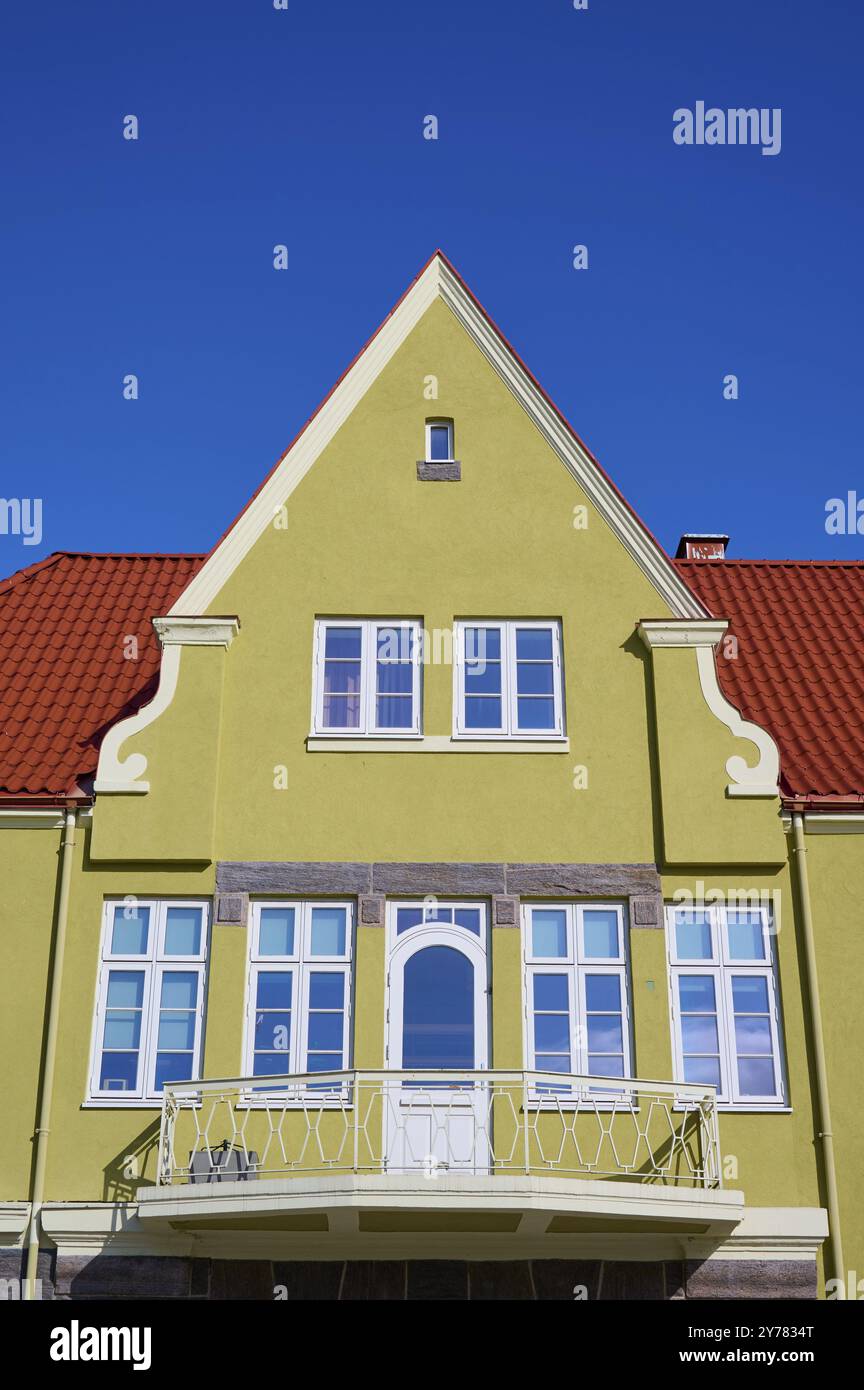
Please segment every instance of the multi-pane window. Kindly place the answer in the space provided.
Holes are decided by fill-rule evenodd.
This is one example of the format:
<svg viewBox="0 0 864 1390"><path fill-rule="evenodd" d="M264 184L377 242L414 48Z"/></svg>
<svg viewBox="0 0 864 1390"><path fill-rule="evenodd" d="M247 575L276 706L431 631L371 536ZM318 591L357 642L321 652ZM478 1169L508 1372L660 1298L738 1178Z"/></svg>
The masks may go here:
<svg viewBox="0 0 864 1390"><path fill-rule="evenodd" d="M419 734L421 727L421 640L419 623L409 620L320 620L316 622L313 727L315 733L382 736Z"/></svg>
<svg viewBox="0 0 864 1390"><path fill-rule="evenodd" d="M201 1055L208 926L207 906L199 902L159 901L130 898L105 903L90 1090L90 1099L123 1102L159 1099L165 1084L198 1078Z"/></svg>
<svg viewBox="0 0 864 1390"><path fill-rule="evenodd" d="M453 420L430 420L426 422L426 462L454 462Z"/></svg>
<svg viewBox="0 0 864 1390"><path fill-rule="evenodd" d="M253 905L251 916L251 957L246 1034L246 1072L257 1077L343 1070L348 1065L351 988L352 912L347 903L297 902L260 902Z"/></svg>
<svg viewBox="0 0 864 1390"><path fill-rule="evenodd" d="M538 904L525 906L523 913L526 971L527 1057L529 1069L605 1077L626 1077L630 1075L630 1016L624 915L621 906L592 904Z"/></svg>
<svg viewBox="0 0 864 1390"><path fill-rule="evenodd" d="M773 958L770 913L763 907L734 908L714 905L700 909L670 907L667 912L672 1017L677 1080L716 1086L719 1100L738 1105L781 1104L784 1098L778 1005Z"/></svg>
<svg viewBox="0 0 864 1390"><path fill-rule="evenodd" d="M456 736L483 737L546 738L563 736L564 725L559 624L554 621L465 621L456 624L456 707L455 730Z"/></svg>
<svg viewBox="0 0 864 1390"><path fill-rule="evenodd" d="M482 935L483 909L478 905L436 903L432 904L416 904L398 905L395 911L397 936L419 925L438 924L460 927L471 932L478 937Z"/></svg>

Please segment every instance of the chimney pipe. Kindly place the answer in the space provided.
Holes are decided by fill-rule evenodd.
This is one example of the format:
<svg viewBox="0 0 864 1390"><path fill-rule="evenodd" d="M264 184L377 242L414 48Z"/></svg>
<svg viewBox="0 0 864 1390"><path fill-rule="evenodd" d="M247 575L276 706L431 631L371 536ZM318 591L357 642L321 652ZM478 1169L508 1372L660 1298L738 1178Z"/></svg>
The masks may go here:
<svg viewBox="0 0 864 1390"><path fill-rule="evenodd" d="M724 559L729 539L728 535L712 533L685 533L680 539L675 557L677 559L690 559L709 560Z"/></svg>

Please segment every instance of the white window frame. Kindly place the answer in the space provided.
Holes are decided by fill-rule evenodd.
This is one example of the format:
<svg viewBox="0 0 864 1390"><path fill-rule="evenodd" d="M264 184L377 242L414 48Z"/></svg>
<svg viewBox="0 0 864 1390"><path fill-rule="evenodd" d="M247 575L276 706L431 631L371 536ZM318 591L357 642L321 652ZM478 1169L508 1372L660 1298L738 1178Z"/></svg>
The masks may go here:
<svg viewBox="0 0 864 1390"><path fill-rule="evenodd" d="M314 737L397 739L422 738L422 629L420 620L411 618L316 618L314 628L313 667L312 732ZM360 721L357 726L327 726L324 722L324 684L326 637L327 630L361 628L361 658ZM412 632L412 720L410 725L397 728L377 726L377 632L380 628L410 628Z"/></svg>
<svg viewBox="0 0 864 1390"><path fill-rule="evenodd" d="M482 619L460 619L455 622L454 665L454 718L453 735L454 739L533 741L561 740L565 738L561 628L560 620ZM530 629L552 632L553 668L553 693L555 721L552 729L519 729L518 722L516 629ZM502 723L496 728L477 729L467 727L465 713L466 700L465 679L466 654L465 643L467 629L498 629L501 634L501 699Z"/></svg>
<svg viewBox="0 0 864 1390"><path fill-rule="evenodd" d="M630 984L628 922L624 904L612 902L566 902L558 900L524 902L522 906L523 970L523 1008L526 1068L537 1071L534 1037L533 979L537 975L564 975L568 982L571 1073L583 1076L588 1075L588 1040L585 980L588 975L611 974L620 980L624 1070L624 1080L633 1079L632 1004ZM536 956L532 949L532 913L536 910L555 910L565 912L566 934L565 956ZM615 912L617 918L619 951L616 957L588 957L584 947L584 914L591 911ZM614 1093L617 1078L597 1076L598 1087ZM592 1085L588 1094L595 1096L598 1088Z"/></svg>
<svg viewBox="0 0 864 1390"><path fill-rule="evenodd" d="M714 981L721 1083L717 1090L718 1108L745 1111L788 1109L785 1055L771 914L768 906L745 904L712 904L694 909L680 904L666 905L667 968L675 1080L684 1084L684 1055L678 980L683 976L710 976ZM739 1085L732 984L733 976L751 976L765 979L767 983L769 1021L776 1091L768 1095L743 1094ZM733 959L728 950L726 911L759 912L765 956L757 959ZM677 950L676 915L695 911L708 917L711 933L711 958L702 960L679 956Z"/></svg>
<svg viewBox="0 0 864 1390"><path fill-rule="evenodd" d="M288 1049L289 1069L286 1074L302 1075L307 1071L309 1015L309 1002L311 975L315 973L333 973L342 975L345 981L341 1071L349 1070L351 1066L353 1031L354 943L355 915L351 900L285 898L255 900L250 905L248 932L246 1004L245 1008L242 1070L246 1077L253 1078L255 1049L255 1022L258 978L261 973L292 974L291 1032ZM338 908L346 911L346 933L345 952L340 955L311 955L312 911L316 908ZM260 949L261 911L268 908L293 908L295 913L294 950L290 955L262 955ZM254 1093L250 1090L247 1100L266 1097L267 1075L255 1078ZM303 1097L292 1092L292 1100L287 1104L303 1104ZM320 1100L321 1092L309 1091ZM272 1093L280 1095L278 1087Z"/></svg>
<svg viewBox="0 0 864 1390"><path fill-rule="evenodd" d="M106 899L103 904L99 970L97 980L86 1105L109 1108L148 1107L161 1105L163 1092L155 1088L162 977L169 972L194 973L198 978L193 1049L193 1080L200 1079L205 1024L209 943L209 905L206 900L141 898L130 895L122 899ZM134 1090L99 1089L109 980L112 972L136 972L144 975L139 1043L138 1084ZM116 909L122 910L127 906L150 909L148 949L144 954L112 953L110 949ZM194 955L165 954L164 943L169 908L195 908L202 912L199 952Z"/></svg>
<svg viewBox="0 0 864 1390"><path fill-rule="evenodd" d="M462 898L388 899L386 914L386 948L385 1066L401 1069L401 1044L404 997L404 961L425 946L442 945L454 947L471 960L475 970L474 1000L475 1053L479 1060L478 1070L486 1070L489 1065L491 1034L489 971L491 964L488 903L481 899ZM403 909L421 910L424 919L402 932L398 933L398 912ZM479 912L479 934L455 921L455 911L470 910ZM427 916L442 910L453 911L453 922L428 920Z"/></svg>
<svg viewBox="0 0 864 1390"><path fill-rule="evenodd" d="M440 463L455 462L454 422L451 418L438 417L427 419L425 427L425 462ZM448 434L448 455L446 459L432 459L431 432L433 427L441 428L446 427Z"/></svg>

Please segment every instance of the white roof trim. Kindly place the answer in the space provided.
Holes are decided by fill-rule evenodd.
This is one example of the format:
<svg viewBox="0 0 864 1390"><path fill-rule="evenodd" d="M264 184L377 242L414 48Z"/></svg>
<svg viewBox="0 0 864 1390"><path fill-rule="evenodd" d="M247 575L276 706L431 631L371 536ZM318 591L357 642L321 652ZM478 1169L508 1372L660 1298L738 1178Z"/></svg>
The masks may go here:
<svg viewBox="0 0 864 1390"><path fill-rule="evenodd" d="M644 645L650 650L656 647L691 647L716 646L724 635L728 627L728 620L703 619L691 621L643 620L638 624L637 631Z"/></svg>
<svg viewBox="0 0 864 1390"><path fill-rule="evenodd" d="M804 826L806 834L864 834L864 814L856 813L806 813L804 817ZM790 813L787 828L791 828L792 818ZM784 824L787 819L784 815Z"/></svg>
<svg viewBox="0 0 864 1390"><path fill-rule="evenodd" d="M746 720L724 695L720 686L713 650L725 634L728 624L726 620L710 619L684 622L672 622L668 620L642 620L637 627L638 634L648 650L675 648L694 649L703 697L712 714L725 725L734 737L748 740L756 746L759 754L758 760L752 768L740 755L733 755L727 760L726 771L731 780L726 790L729 797L774 798L779 796L780 759L778 746L769 732L754 722Z"/></svg>
<svg viewBox="0 0 864 1390"><path fill-rule="evenodd" d="M441 255L436 254L270 475L267 481L177 600L169 616L187 616L205 613L225 584L421 318L436 299L443 300L475 342L654 587L677 617L704 618L708 613L686 586L667 556L640 523L588 453L559 416Z"/></svg>

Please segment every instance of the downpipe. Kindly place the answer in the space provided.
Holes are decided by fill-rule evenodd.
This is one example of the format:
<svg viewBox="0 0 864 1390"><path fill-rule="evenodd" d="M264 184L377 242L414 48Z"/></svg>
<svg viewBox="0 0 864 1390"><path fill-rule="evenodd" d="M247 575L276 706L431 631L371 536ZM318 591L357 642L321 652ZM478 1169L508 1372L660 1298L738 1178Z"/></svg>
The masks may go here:
<svg viewBox="0 0 864 1390"><path fill-rule="evenodd" d="M817 1139L820 1143L824 1167L832 1266L836 1284L838 1299L845 1299L846 1279L843 1253L839 1203L829 1096L828 1076L821 1013L815 945L807 863L803 813L796 811L793 815L794 854L800 902L807 973L807 992L814 1053L816 1080Z"/></svg>
<svg viewBox="0 0 864 1390"><path fill-rule="evenodd" d="M66 940L72 869L78 811L73 806L65 809L60 851L61 862L55 942L53 956L46 1033L44 1068L39 1103L39 1115L35 1138L36 1145L29 1223L26 1268L22 1300L30 1301L35 1298L38 1266L41 1209L43 1205L59 1025L60 1001Z"/></svg>

